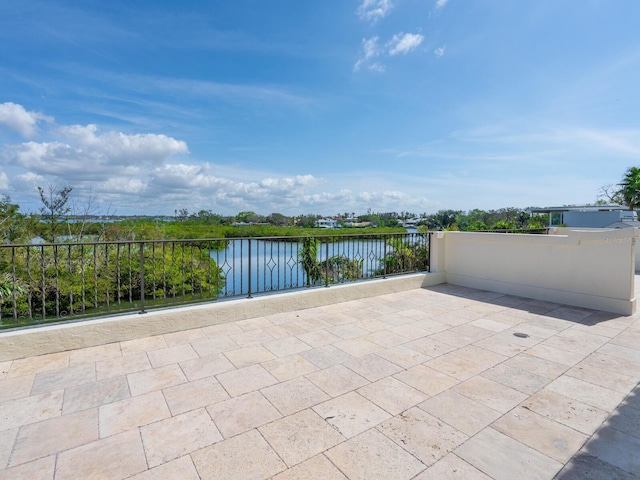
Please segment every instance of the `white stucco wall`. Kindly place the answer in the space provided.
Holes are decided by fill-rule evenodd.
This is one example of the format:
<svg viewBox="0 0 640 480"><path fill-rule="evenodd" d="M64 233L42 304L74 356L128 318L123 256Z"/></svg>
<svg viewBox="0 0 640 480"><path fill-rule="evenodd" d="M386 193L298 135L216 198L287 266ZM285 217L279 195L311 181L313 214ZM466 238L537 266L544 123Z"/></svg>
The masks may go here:
<svg viewBox="0 0 640 480"><path fill-rule="evenodd" d="M602 310L627 315L635 312L634 278L636 229L625 229L571 230L563 230L563 235L531 235L492 233L448 232L436 236L436 258L431 268L446 272L446 282L455 284L571 305Z"/></svg>

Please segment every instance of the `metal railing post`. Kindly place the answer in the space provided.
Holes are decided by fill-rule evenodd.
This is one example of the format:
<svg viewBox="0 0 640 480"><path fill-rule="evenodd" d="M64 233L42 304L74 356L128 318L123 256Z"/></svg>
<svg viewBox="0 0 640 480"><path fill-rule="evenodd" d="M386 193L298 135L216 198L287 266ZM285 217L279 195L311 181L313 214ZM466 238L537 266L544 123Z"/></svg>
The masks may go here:
<svg viewBox="0 0 640 480"><path fill-rule="evenodd" d="M252 265L251 261L252 253L252 242L250 238L248 240L248 269L247 273L248 281L248 293L247 298L252 298Z"/></svg>
<svg viewBox="0 0 640 480"><path fill-rule="evenodd" d="M139 314L146 314L145 307L145 280L144 276L145 272L144 265L144 242L140 242L140 284L141 294L140 292L141 297L140 298L141 302L140 306L141 310Z"/></svg>
<svg viewBox="0 0 640 480"><path fill-rule="evenodd" d="M327 240L326 244L325 253L325 287L329 287L329 243Z"/></svg>
<svg viewBox="0 0 640 480"><path fill-rule="evenodd" d="M386 236L383 236L383 278L386 278L387 274L387 240Z"/></svg>

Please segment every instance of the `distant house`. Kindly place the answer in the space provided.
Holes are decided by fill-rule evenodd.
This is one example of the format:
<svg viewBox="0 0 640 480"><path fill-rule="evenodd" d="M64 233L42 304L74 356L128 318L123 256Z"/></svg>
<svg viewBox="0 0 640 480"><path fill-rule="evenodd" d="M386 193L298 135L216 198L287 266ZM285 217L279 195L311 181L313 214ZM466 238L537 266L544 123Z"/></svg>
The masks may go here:
<svg viewBox="0 0 640 480"><path fill-rule="evenodd" d="M331 229L340 228L339 223L337 220L329 218L324 218L316 220L315 225L317 227Z"/></svg>
<svg viewBox="0 0 640 480"><path fill-rule="evenodd" d="M549 214L549 226L564 226L580 228L619 228L640 227L636 212L631 210L627 206L613 205L599 205L595 206L571 206L557 207L535 208L531 208L531 214Z"/></svg>

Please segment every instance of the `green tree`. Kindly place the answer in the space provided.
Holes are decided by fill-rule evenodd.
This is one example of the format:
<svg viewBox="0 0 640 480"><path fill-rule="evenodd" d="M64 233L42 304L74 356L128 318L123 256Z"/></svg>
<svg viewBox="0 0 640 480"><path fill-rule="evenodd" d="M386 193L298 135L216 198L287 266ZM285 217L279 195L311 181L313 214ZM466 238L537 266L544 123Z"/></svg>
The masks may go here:
<svg viewBox="0 0 640 480"><path fill-rule="evenodd" d="M632 210L636 210L640 205L640 167L629 167L626 172L622 181L618 184L620 188L619 193L622 198L624 205L628 206Z"/></svg>
<svg viewBox="0 0 640 480"><path fill-rule="evenodd" d="M40 213L49 225L50 235L50 240L55 243L58 229L60 222L60 217L68 213L70 209L67 205L72 187L65 187L56 191L55 185L49 185L46 190L39 186L37 188L43 205L40 209Z"/></svg>

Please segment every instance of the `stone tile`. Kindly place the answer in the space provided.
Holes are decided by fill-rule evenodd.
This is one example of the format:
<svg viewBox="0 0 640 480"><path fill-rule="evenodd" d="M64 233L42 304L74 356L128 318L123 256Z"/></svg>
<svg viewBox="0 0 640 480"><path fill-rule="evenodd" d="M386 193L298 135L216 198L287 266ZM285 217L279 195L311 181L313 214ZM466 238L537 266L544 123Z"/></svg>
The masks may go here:
<svg viewBox="0 0 640 480"><path fill-rule="evenodd" d="M201 480L192 461L190 456L186 455L139 474L129 477L129 480L159 480L174 479L179 480Z"/></svg>
<svg viewBox="0 0 640 480"><path fill-rule="evenodd" d="M343 394L356 389L370 383L364 378L345 367L341 365L334 366L308 375L306 378L332 397L336 397Z"/></svg>
<svg viewBox="0 0 640 480"><path fill-rule="evenodd" d="M544 341L544 345L567 351L576 353L585 356L592 353L606 343L609 338L568 329Z"/></svg>
<svg viewBox="0 0 640 480"><path fill-rule="evenodd" d="M452 426L465 434L470 436L474 435L500 417L502 413L453 391L445 391L419 404L418 407Z"/></svg>
<svg viewBox="0 0 640 480"><path fill-rule="evenodd" d="M423 354L430 358L434 358L456 350L456 347L436 340L431 337L424 338L412 341L403 346L410 348Z"/></svg>
<svg viewBox="0 0 640 480"><path fill-rule="evenodd" d="M4 480L22 480L26 479L33 480L53 480L55 472L56 456L52 454L51 456L43 458L8 469L5 471L0 471L1 478Z"/></svg>
<svg viewBox="0 0 640 480"><path fill-rule="evenodd" d="M572 367L584 359L586 355L559 349L548 345L544 342L526 350L527 354L544 359L570 367Z"/></svg>
<svg viewBox="0 0 640 480"><path fill-rule="evenodd" d="M339 349L332 345L328 345L303 352L300 355L311 362L319 368L324 369L344 362L355 357Z"/></svg>
<svg viewBox="0 0 640 480"><path fill-rule="evenodd" d="M468 439L468 436L419 408L415 407L402 413L376 428L411 453L428 466L433 464Z"/></svg>
<svg viewBox="0 0 640 480"><path fill-rule="evenodd" d="M245 320L235 321L236 325L240 327L244 331L249 331L261 329L275 325L268 318L262 317L256 317L254 318L250 318Z"/></svg>
<svg viewBox="0 0 640 480"><path fill-rule="evenodd" d="M602 428L583 447L584 452L600 459L636 476L640 476L640 438L637 436L632 436L612 428Z"/></svg>
<svg viewBox="0 0 640 480"><path fill-rule="evenodd" d="M198 358L198 355L192 347L188 343L167 348L155 350L147 353L152 366L152 367L156 368L178 363L184 361Z"/></svg>
<svg viewBox="0 0 640 480"><path fill-rule="evenodd" d="M181 362L179 365L186 376L188 380L192 381L217 375L235 369L234 365L229 361L225 355L221 354L215 354Z"/></svg>
<svg viewBox="0 0 640 480"><path fill-rule="evenodd" d="M227 336L233 334L239 334L244 331L237 325L237 322L228 322L204 327L203 326L202 330L208 338L213 338L223 336Z"/></svg>
<svg viewBox="0 0 640 480"><path fill-rule="evenodd" d="M376 352L376 355L389 361L405 369L413 367L432 358L412 348L408 348L407 345L400 345L398 346Z"/></svg>
<svg viewBox="0 0 640 480"><path fill-rule="evenodd" d="M473 343L477 341L478 339L453 332L452 329L450 329L432 335L428 337L438 342L443 343L449 345L453 347L460 348Z"/></svg>
<svg viewBox="0 0 640 480"><path fill-rule="evenodd" d="M389 331L394 334L400 335L406 339L404 343L422 338L434 332L430 332L416 326L412 324L402 325L391 328Z"/></svg>
<svg viewBox="0 0 640 480"><path fill-rule="evenodd" d="M606 411L613 411L624 398L626 394L618 392L571 377L566 376L562 376L550 383L545 389L565 396Z"/></svg>
<svg viewBox="0 0 640 480"><path fill-rule="evenodd" d="M376 429L371 429L355 437L328 450L325 454L350 480L410 480L425 469L425 465Z"/></svg>
<svg viewBox="0 0 640 480"><path fill-rule="evenodd" d="M528 395L493 381L480 376L476 376L454 387L454 391L474 400L502 413L506 413L528 397Z"/></svg>
<svg viewBox="0 0 640 480"><path fill-rule="evenodd" d="M191 343L192 348L202 357L227 352L225 351L235 350L239 348L238 344L237 344L227 336L220 336L202 340Z"/></svg>
<svg viewBox="0 0 640 480"><path fill-rule="evenodd" d="M147 470L147 465L140 435L136 429L103 439L59 453L56 469L56 480L71 480L95 478L107 479L125 478Z"/></svg>
<svg viewBox="0 0 640 480"><path fill-rule="evenodd" d="M241 368L271 360L277 358L271 352L264 347L259 345L245 347L235 350L228 351L223 354L231 361L236 368Z"/></svg>
<svg viewBox="0 0 640 480"><path fill-rule="evenodd" d="M353 339L344 340L334 344L334 346L354 357L361 357L382 350L383 348L377 344L370 341L364 338L355 338Z"/></svg>
<svg viewBox="0 0 640 480"><path fill-rule="evenodd" d="M356 326L364 329L371 333L383 330L385 330L390 327L388 324L380 320L370 318L368 319L361 320L353 324Z"/></svg>
<svg viewBox="0 0 640 480"><path fill-rule="evenodd" d="M257 430L253 430L210 446L191 454L192 459L201 478L213 479L218 478L226 480L266 479L285 470L286 466Z"/></svg>
<svg viewBox="0 0 640 480"><path fill-rule="evenodd" d="M64 394L63 413L66 415L70 413L101 406L102 405L125 399L130 397L129 387L127 380L124 376L120 376L96 382L78 386L72 386L66 389Z"/></svg>
<svg viewBox="0 0 640 480"><path fill-rule="evenodd" d="M99 361L96 364L96 377L98 381L141 371L152 368L146 353L140 353L138 354L133 354L122 357Z"/></svg>
<svg viewBox="0 0 640 480"><path fill-rule="evenodd" d="M541 390L522 403L523 407L588 435L593 434L607 417L607 412L553 392L546 390Z"/></svg>
<svg viewBox="0 0 640 480"><path fill-rule="evenodd" d="M99 425L100 437L103 438L116 435L129 430L137 430L137 427L143 426L170 417L171 415L161 392L152 392L147 394L141 395L102 406L99 409Z"/></svg>
<svg viewBox="0 0 640 480"><path fill-rule="evenodd" d="M31 394L35 395L47 392L63 389L67 387L81 385L96 381L95 364L89 364L74 366L56 370L52 370L36 374Z"/></svg>
<svg viewBox="0 0 640 480"><path fill-rule="evenodd" d="M516 479L539 480L549 480L562 468L562 464L511 438L491 428L486 428L462 445L455 451L456 455L496 480L511 480Z"/></svg>
<svg viewBox="0 0 640 480"><path fill-rule="evenodd" d="M288 337L304 334L307 332L300 327L294 324L288 323L287 324L277 325L272 326L263 328L265 332L266 332L276 339L282 339Z"/></svg>
<svg viewBox="0 0 640 480"><path fill-rule="evenodd" d="M624 372L625 375L636 377L640 377L640 362L636 362L632 360L620 358L616 356L609 355L596 352L588 357L580 364L587 367L592 366L617 373Z"/></svg>
<svg viewBox="0 0 640 480"><path fill-rule="evenodd" d="M468 325L486 330L492 331L497 333L498 332L509 329L513 322L509 322L507 323L491 319L485 317L472 321ZM517 323L521 323L521 319L517 319ZM501 313L495 315L505 315ZM506 316L510 319L511 317Z"/></svg>
<svg viewBox="0 0 640 480"><path fill-rule="evenodd" d="M208 338L202 329L198 328L195 329L185 330L167 334L164 334L163 336L166 342L169 347L197 342Z"/></svg>
<svg viewBox="0 0 640 480"><path fill-rule="evenodd" d="M0 381L0 403L6 401L29 396L35 379L35 374L30 375L4 379Z"/></svg>
<svg viewBox="0 0 640 480"><path fill-rule="evenodd" d="M438 461L433 465L415 478L413 480L492 480L492 479L454 454L450 453Z"/></svg>
<svg viewBox="0 0 640 480"><path fill-rule="evenodd" d="M122 342L120 343L121 349L123 355L129 355L139 353L146 353L155 350L167 348L168 346L163 336L151 336Z"/></svg>
<svg viewBox="0 0 640 480"><path fill-rule="evenodd" d="M419 391L392 377L388 377L360 388L357 392L391 414L396 415L418 404L426 399L427 395Z"/></svg>
<svg viewBox="0 0 640 480"><path fill-rule="evenodd" d="M63 390L58 390L41 394L12 400L0 403L0 431L10 430L25 425L38 422L61 415L62 411L63 397Z"/></svg>
<svg viewBox="0 0 640 480"><path fill-rule="evenodd" d="M296 337L288 337L266 343L264 346L266 348L277 357L283 357L299 353L311 349L312 347Z"/></svg>
<svg viewBox="0 0 640 480"><path fill-rule="evenodd" d="M341 340L341 338L334 334L326 330L322 329L323 330L319 330L298 335L297 338L314 348L321 347L327 345L329 345Z"/></svg>
<svg viewBox="0 0 640 480"><path fill-rule="evenodd" d="M289 467L300 463L319 454L345 440L345 438L309 408L281 419L259 428L260 432L273 448Z"/></svg>
<svg viewBox="0 0 640 480"><path fill-rule="evenodd" d="M162 391L172 415L175 415L207 406L229 398L230 397L215 377L207 377L202 379L166 388Z"/></svg>
<svg viewBox="0 0 640 480"><path fill-rule="evenodd" d="M305 378L296 378L265 388L261 391L268 400L278 409L281 414L286 416L316 405L330 399L328 395Z"/></svg>
<svg viewBox="0 0 640 480"><path fill-rule="evenodd" d="M552 380L561 375L567 370L567 366L524 353L515 356L509 359L504 362L505 365L523 370L546 378Z"/></svg>
<svg viewBox="0 0 640 480"><path fill-rule="evenodd" d="M492 428L562 463L568 462L575 453L582 447L588 436L527 409L520 407L509 412L497 421L493 423Z"/></svg>
<svg viewBox="0 0 640 480"><path fill-rule="evenodd" d="M348 368L370 381L374 382L403 370L403 368L380 357L374 354L344 362L344 366Z"/></svg>
<svg viewBox="0 0 640 480"><path fill-rule="evenodd" d="M454 378L423 365L418 365L405 371L394 375L395 378L410 386L415 388L422 392L428 396L433 396L456 385L460 382Z"/></svg>
<svg viewBox="0 0 640 480"><path fill-rule="evenodd" d="M388 330L380 331L368 334L362 338L379 346L385 348L389 348L406 343L410 340L404 336L394 333L389 328Z"/></svg>
<svg viewBox="0 0 640 480"><path fill-rule="evenodd" d="M513 357L527 350L530 346L519 344L515 342L510 342L511 338L507 337L506 339L497 339L493 337L489 337L476 342L473 345L495 353L503 355L507 357Z"/></svg>
<svg viewBox="0 0 640 480"><path fill-rule="evenodd" d="M373 403L362 396L355 392L350 392L346 394L315 406L313 410L345 437L350 438L389 419L391 415L377 406Z"/></svg>
<svg viewBox="0 0 640 480"><path fill-rule="evenodd" d="M431 335L451 328L451 325L447 323L439 321L434 318L422 318L408 325L421 329L426 332L427 335Z"/></svg>
<svg viewBox="0 0 640 480"><path fill-rule="evenodd" d="M263 344L274 340L274 337L260 329L240 333L234 334L229 335L230 338L241 347L254 346Z"/></svg>
<svg viewBox="0 0 640 480"><path fill-rule="evenodd" d="M624 331L611 340L612 344L629 348L634 349L640 349L640 331Z"/></svg>
<svg viewBox="0 0 640 480"><path fill-rule="evenodd" d="M57 417L22 427L17 436L9 464L10 467L25 463L88 443L98 439L98 413L96 408L81 412Z"/></svg>
<svg viewBox="0 0 640 480"><path fill-rule="evenodd" d="M548 384L550 380L547 378L503 363L485 371L480 375L484 377L516 390L529 394L533 394Z"/></svg>
<svg viewBox="0 0 640 480"><path fill-rule="evenodd" d="M186 382L186 378L180 367L176 364L166 366L134 373L127 375L130 391L132 396L136 396Z"/></svg>
<svg viewBox="0 0 640 480"><path fill-rule="evenodd" d="M229 438L283 417L266 398L258 391L249 393L210 405L207 410L213 420L222 434L223 438Z"/></svg>
<svg viewBox="0 0 640 480"><path fill-rule="evenodd" d="M230 396L234 397L278 383L278 381L260 365L252 365L252 366L220 374L217 377L218 380L229 394Z"/></svg>
<svg viewBox="0 0 640 480"><path fill-rule="evenodd" d="M273 477L272 480L307 480L311 479L316 480L348 480L324 455L318 455L287 470Z"/></svg>
<svg viewBox="0 0 640 480"><path fill-rule="evenodd" d="M222 437L216 426L204 409L199 409L172 417L140 428L144 448L148 465L152 468L187 454L221 441Z"/></svg>
<svg viewBox="0 0 640 480"><path fill-rule="evenodd" d="M571 377L579 379L608 389L627 394L637 385L639 379L625 375L621 372L615 372L609 371L593 366L585 366L582 362L571 369L567 371L565 375Z"/></svg>
<svg viewBox="0 0 640 480"><path fill-rule="evenodd" d="M12 378L20 376L30 375L48 371L62 369L68 367L70 354L69 352L60 352L62 353L57 353L15 360L12 363L9 371L6 376L6 378Z"/></svg>
<svg viewBox="0 0 640 480"><path fill-rule="evenodd" d="M262 366L281 382L284 381L318 371L318 367L301 356L296 354L286 357L279 358L262 363Z"/></svg>
<svg viewBox="0 0 640 480"><path fill-rule="evenodd" d="M0 432L0 472L5 468L9 460L18 431L16 427L15 429Z"/></svg>
<svg viewBox="0 0 640 480"><path fill-rule="evenodd" d="M450 353L441 356L423 363L425 366L439 371L459 380L465 380L505 360L508 357L473 346L467 346Z"/></svg>
<svg viewBox="0 0 640 480"><path fill-rule="evenodd" d="M554 480L601 480L605 479L610 480L637 480L638 477L583 452L579 452L571 460L556 476Z"/></svg>
<svg viewBox="0 0 640 480"><path fill-rule="evenodd" d="M114 358L121 358L122 356L121 348L119 343L110 343L112 344L100 345L76 350L69 352L69 366L84 364L89 363L94 363L98 361L111 359Z"/></svg>
<svg viewBox="0 0 640 480"><path fill-rule="evenodd" d="M360 337L366 335L371 332L364 329L353 324L342 324L326 328L326 331L333 334L337 336L341 339L348 339Z"/></svg>
<svg viewBox="0 0 640 480"><path fill-rule="evenodd" d="M597 353L609 355L621 359L628 360L635 363L640 363L640 349L635 349L609 343L601 347Z"/></svg>
<svg viewBox="0 0 640 480"><path fill-rule="evenodd" d="M0 380L2 380L6 378L9 372L12 365L13 361L3 361L5 362L0 362Z"/></svg>

